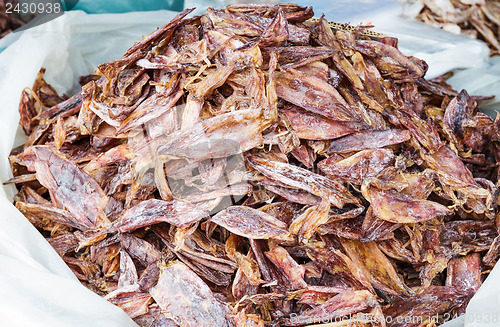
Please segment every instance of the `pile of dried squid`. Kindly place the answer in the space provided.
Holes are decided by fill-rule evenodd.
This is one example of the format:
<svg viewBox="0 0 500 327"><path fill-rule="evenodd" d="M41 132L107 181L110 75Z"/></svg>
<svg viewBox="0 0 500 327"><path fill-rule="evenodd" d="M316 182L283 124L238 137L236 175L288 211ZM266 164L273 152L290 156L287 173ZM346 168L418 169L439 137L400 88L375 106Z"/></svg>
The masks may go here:
<svg viewBox="0 0 500 327"><path fill-rule="evenodd" d="M492 0L446 0L442 1L428 0L422 0L422 8L416 18L430 25L442 28L456 34L462 34L485 41L490 48L491 55L496 55L500 54L500 2Z"/></svg>
<svg viewBox="0 0 500 327"><path fill-rule="evenodd" d="M462 91L458 93L439 80L425 80L426 62L401 54L393 37L367 38L362 27L349 31L332 29L325 19L313 20L313 9L282 3L278 5L232 5L222 10L209 10L203 15L186 19L191 10L186 10L166 25L133 45L120 59L99 65L94 75L81 78L82 90L72 97L60 96L43 80L43 69L33 87L23 92L19 108L21 125L29 140L11 153L12 180L19 188L14 204L42 234L84 284L125 311L140 326L306 326L328 322L340 326L433 326L461 313L497 260L500 248L498 205L499 122L478 111L477 99Z"/></svg>

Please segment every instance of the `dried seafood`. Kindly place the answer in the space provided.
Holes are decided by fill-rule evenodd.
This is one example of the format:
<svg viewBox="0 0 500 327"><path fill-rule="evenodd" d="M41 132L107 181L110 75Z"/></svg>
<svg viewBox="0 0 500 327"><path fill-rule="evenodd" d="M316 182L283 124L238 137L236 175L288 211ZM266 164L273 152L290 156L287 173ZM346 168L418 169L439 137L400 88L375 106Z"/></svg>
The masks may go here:
<svg viewBox="0 0 500 327"><path fill-rule="evenodd" d="M21 125L28 137L27 143L9 156L14 177L8 181L20 187L14 204L35 225L84 284L118 306L141 326L303 326L342 320L334 326L430 326L442 323L444 315L459 315L499 257L498 195L499 123L480 112L475 99L464 91L456 92L441 81L424 79L427 64L419 59L402 55L393 38L365 36L363 26L350 31L331 29L326 19L312 20L312 9L291 5L234 5L188 19L189 9L179 14L174 20L133 45L120 59L100 65L93 76L86 77L80 93L63 99L44 81L42 70L33 88L24 90L19 108Z"/></svg>
<svg viewBox="0 0 500 327"><path fill-rule="evenodd" d="M446 30L453 33L466 35L483 40L487 43L490 48L492 56L500 54L500 4L498 1L486 0L445 0L441 1L429 0L422 0L423 7L416 18L426 23Z"/></svg>
<svg viewBox="0 0 500 327"><path fill-rule="evenodd" d="M27 23L32 17L22 17L19 13L19 7L17 7L17 11L12 9L16 9L16 5L19 6L19 1L15 0L0 0L0 39L9 33Z"/></svg>

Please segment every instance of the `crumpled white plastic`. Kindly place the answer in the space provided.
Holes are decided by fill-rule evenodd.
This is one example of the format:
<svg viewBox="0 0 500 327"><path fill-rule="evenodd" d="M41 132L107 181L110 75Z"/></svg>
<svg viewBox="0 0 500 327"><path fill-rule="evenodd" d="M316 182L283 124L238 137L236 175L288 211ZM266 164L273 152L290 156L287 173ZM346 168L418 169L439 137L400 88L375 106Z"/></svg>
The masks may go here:
<svg viewBox="0 0 500 327"><path fill-rule="evenodd" d="M6 181L11 175L7 157L13 147L23 144L25 138L18 124L19 117L17 109L21 92L24 87L31 87L41 66L47 67L46 80L60 92L71 94L77 89L77 76L89 74L100 63L119 58L130 45L172 19L176 13L165 11L150 12L120 14L88 15L82 12L70 12L48 23L26 31L18 38L10 38L12 44L0 54L0 181ZM12 198L16 191L12 185L0 187L0 325L12 327L40 326L61 327L120 327L137 326L121 310L82 286L63 261L38 232L12 204ZM464 326L471 327L500 325L500 268L496 267L470 303L465 318L451 322L451 326ZM464 63L465 53L454 54L460 44L470 45L468 56L478 49L475 44L448 39L449 56L446 62L438 61L429 53L430 71L447 71L449 66L462 67L471 67L471 63ZM387 28L377 30L393 35L389 30L403 32L410 27L392 26L386 22ZM417 36L426 33L422 26L418 24L411 27L411 34ZM427 45L421 36L417 47L424 51L427 46L432 50L432 39ZM350 20L354 24L364 20ZM475 62L483 62L480 56ZM378 21L371 20L379 27ZM375 1L363 0L368 3Z"/></svg>
<svg viewBox="0 0 500 327"><path fill-rule="evenodd" d="M496 110L500 110L500 56L490 58L486 67L459 69L453 71L454 75L447 80L448 83L458 90L465 89L469 94L474 95L486 96L495 95L493 99L480 102L480 106L483 111L492 117L496 117Z"/></svg>
<svg viewBox="0 0 500 327"><path fill-rule="evenodd" d="M77 86L78 76L89 74L100 63L121 57L128 47L145 35L169 22L177 14L171 11L139 12L120 14L88 15L83 12L77 11L68 13L48 23L26 31L0 55L0 181L4 182L11 177L8 156L12 148L24 143L25 138L19 126L18 104L23 88L32 86L40 67L47 68L46 80L61 93L73 93ZM0 187L0 325L12 327L38 326L43 327L128 327L137 326L122 310L108 302L82 285L62 260L41 235L12 204L12 198L16 191L12 185Z"/></svg>

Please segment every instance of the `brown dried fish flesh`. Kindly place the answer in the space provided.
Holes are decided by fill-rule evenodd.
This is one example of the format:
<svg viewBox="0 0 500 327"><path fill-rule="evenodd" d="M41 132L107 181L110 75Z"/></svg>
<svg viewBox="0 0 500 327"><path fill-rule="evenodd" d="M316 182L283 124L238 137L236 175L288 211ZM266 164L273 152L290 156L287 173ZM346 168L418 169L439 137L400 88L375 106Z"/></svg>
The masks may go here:
<svg viewBox="0 0 500 327"><path fill-rule="evenodd" d="M12 183L19 187L14 204L50 243L82 283L122 309L141 326L311 326L320 323L336 326L404 326L396 322L411 319L405 326L440 324L443 315L460 315L498 259L500 250L498 210L500 145L499 122L481 113L475 100L464 91L457 92L442 83L425 80L426 62L401 54L394 39L367 36L364 26L348 30L331 29L326 19L312 20L312 9L291 4L265 5L233 5L188 19L189 10L182 12L171 22L135 44L120 59L100 65L75 96L62 98L43 80L43 69L32 89L24 90L19 108L21 126L29 138L25 146L11 152Z"/></svg>

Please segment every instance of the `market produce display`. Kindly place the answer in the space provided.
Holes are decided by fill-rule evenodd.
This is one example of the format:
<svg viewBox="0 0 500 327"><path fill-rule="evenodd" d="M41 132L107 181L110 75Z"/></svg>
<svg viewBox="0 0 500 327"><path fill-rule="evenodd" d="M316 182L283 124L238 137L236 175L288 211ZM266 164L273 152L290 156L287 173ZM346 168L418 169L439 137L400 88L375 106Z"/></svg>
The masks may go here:
<svg viewBox="0 0 500 327"><path fill-rule="evenodd" d="M284 3L279 5L232 5L222 10L209 9L204 15L190 18L186 9L171 22L134 44L120 59L99 65L93 75L81 77L82 90L71 97L58 95L43 79L43 68L32 88L24 90L19 107L20 123L29 140L9 157L14 177L8 181L20 187L14 204L41 232L84 285L124 310L140 326L307 326L331 321L341 326L433 326L461 314L497 260L500 249L497 182L500 151L498 122L479 111L476 97L452 89L440 79L425 80L426 63L398 51L396 39L368 33L363 25L351 30L333 28L323 17L313 20L313 9Z"/></svg>
<svg viewBox="0 0 500 327"><path fill-rule="evenodd" d="M426 0L421 2L423 6L416 18L426 23L446 30L456 34L464 34L472 37L481 39L487 43L491 50L491 55L498 55L500 52L500 43L499 39L500 27L500 4L498 1L486 0L448 0L442 1L430 0Z"/></svg>

